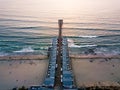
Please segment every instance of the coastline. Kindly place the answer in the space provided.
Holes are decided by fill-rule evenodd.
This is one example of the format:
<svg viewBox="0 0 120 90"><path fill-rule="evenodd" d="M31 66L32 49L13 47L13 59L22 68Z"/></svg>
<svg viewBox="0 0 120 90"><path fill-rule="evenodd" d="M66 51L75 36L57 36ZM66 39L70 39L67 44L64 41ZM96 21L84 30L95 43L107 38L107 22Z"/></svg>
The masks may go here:
<svg viewBox="0 0 120 90"><path fill-rule="evenodd" d="M48 56L46 55L9 55L7 56L0 56L0 60L39 60L48 59ZM120 59L120 55L70 55L70 58L73 59Z"/></svg>
<svg viewBox="0 0 120 90"><path fill-rule="evenodd" d="M76 84L78 88L85 87L85 88L88 87L120 87L120 80L119 82L120 74L119 69L120 69L119 65L120 61L120 55L70 55L72 67L74 77L75 77ZM39 70L41 74L41 76L39 77L37 75L37 79L39 78L41 83L46 73L48 65L48 59L47 55L14 55L10 56L0 56L0 61L8 60L12 61L13 60L17 60L19 64L18 64L22 69L21 65L24 65L20 63L23 60L27 60L29 63L29 67L34 66L34 62L31 62L32 59L32 61L37 60L37 61L40 60L40 62L43 68ZM8 67L10 68L14 67L14 64L9 64ZM6 69L7 72L11 74L11 78L12 76L12 74ZM17 69L16 73L18 71ZM1 64L2 66L2 61ZM11 63L10 61L9 63ZM10 70L12 70L11 68ZM43 64L45 65L42 65Z"/></svg>
<svg viewBox="0 0 120 90"><path fill-rule="evenodd" d="M100 59L98 58L104 59L108 59L106 58L113 59L120 59L120 55L70 55L70 58L75 59Z"/></svg>
<svg viewBox="0 0 120 90"><path fill-rule="evenodd" d="M0 56L0 60L41 60L48 59L47 55L10 55L6 56Z"/></svg>

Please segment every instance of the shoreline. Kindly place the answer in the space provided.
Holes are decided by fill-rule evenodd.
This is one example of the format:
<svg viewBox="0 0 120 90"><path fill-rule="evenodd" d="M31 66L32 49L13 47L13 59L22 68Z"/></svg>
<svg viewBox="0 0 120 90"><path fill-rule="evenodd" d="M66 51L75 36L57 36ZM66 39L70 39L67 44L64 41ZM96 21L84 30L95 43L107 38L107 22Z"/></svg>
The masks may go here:
<svg viewBox="0 0 120 90"><path fill-rule="evenodd" d="M88 88L97 87L108 87L106 88L113 87L120 87L120 85L119 80L117 83L116 79L114 78L119 78L118 74L120 75L119 70L119 65L118 65L120 61L119 62L120 56L120 55L70 55L72 67L72 70L74 74L75 78L75 83L76 83L78 88L83 87L87 87L85 88L90 87ZM7 60L38 60L43 61L42 63L46 64L45 65L42 71L41 70L41 74L43 71L45 75L47 68L47 64L44 63L48 63L49 62L45 60L48 60L48 56L46 55L12 55L10 56L0 56L0 61ZM34 64L30 64L32 63L29 64L34 66ZM106 59L111 59L109 60L104 60ZM110 79L112 78L113 78L116 80ZM102 78L100 77L103 76ZM41 80L43 79L42 77ZM114 61L115 59L115 63ZM45 69L45 73L44 71ZM118 73L116 73L117 71ZM110 76L111 78L109 78ZM94 60L91 60L92 59ZM21 64L21 61L20 62ZM103 78L105 79L102 79Z"/></svg>
<svg viewBox="0 0 120 90"><path fill-rule="evenodd" d="M108 59L106 58L113 59L120 59L120 55L70 55L70 58L75 59Z"/></svg>
<svg viewBox="0 0 120 90"><path fill-rule="evenodd" d="M0 60L39 60L48 59L48 56L46 55L9 55L7 56L0 56ZM71 59L120 59L120 55L69 55Z"/></svg>
<svg viewBox="0 0 120 90"><path fill-rule="evenodd" d="M43 60L48 59L47 55L10 55L6 56L0 56L0 60Z"/></svg>

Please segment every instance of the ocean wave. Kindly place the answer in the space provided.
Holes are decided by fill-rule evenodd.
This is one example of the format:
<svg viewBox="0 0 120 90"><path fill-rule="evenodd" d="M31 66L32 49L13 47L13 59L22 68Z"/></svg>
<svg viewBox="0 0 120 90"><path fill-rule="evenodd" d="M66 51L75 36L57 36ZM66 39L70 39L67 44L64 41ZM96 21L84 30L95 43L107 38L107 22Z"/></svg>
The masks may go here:
<svg viewBox="0 0 120 90"><path fill-rule="evenodd" d="M120 54L120 49L118 48L111 49L103 47L99 47L101 48L97 48L94 50L96 54L105 54L118 55Z"/></svg>
<svg viewBox="0 0 120 90"><path fill-rule="evenodd" d="M67 24L70 25L68 24L72 25L70 24L74 25L72 24L79 25L119 25L119 23L109 23L97 22L98 23L94 22L66 22L63 24Z"/></svg>
<svg viewBox="0 0 120 90"><path fill-rule="evenodd" d="M71 47L78 48L89 47L93 47L98 46L93 44L92 46L92 44L88 45L76 45L72 39L68 39L68 46Z"/></svg>
<svg viewBox="0 0 120 90"><path fill-rule="evenodd" d="M69 28L71 27L64 27L64 29L71 30L91 30L89 31L101 30L99 31L110 30L108 29L96 28L85 28L75 27Z"/></svg>
<svg viewBox="0 0 120 90"><path fill-rule="evenodd" d="M89 47L94 47L98 45L78 45L72 44L68 46L71 47L78 48Z"/></svg>
<svg viewBox="0 0 120 90"><path fill-rule="evenodd" d="M2 52L0 52L0 56L7 56L9 54Z"/></svg>
<svg viewBox="0 0 120 90"><path fill-rule="evenodd" d="M48 50L48 47L38 47L40 48L36 48L36 50Z"/></svg>
<svg viewBox="0 0 120 90"><path fill-rule="evenodd" d="M96 38L100 36L80 36L78 37L85 38Z"/></svg>
<svg viewBox="0 0 120 90"><path fill-rule="evenodd" d="M48 22L48 21L37 20L33 20L31 19L27 20L22 18L23 19L14 19L16 18L12 19L2 18L0 18L0 21L10 22L8 21L13 22L19 22L24 23L22 22L27 23L36 23L47 24L51 24L49 25L54 24L58 23L56 22L51 22L53 21ZM26 17L29 18L31 17Z"/></svg>
<svg viewBox="0 0 120 90"><path fill-rule="evenodd" d="M109 35L99 36L102 37L120 37L120 34L117 34L113 35Z"/></svg>
<svg viewBox="0 0 120 90"><path fill-rule="evenodd" d="M66 36L69 38L102 38L100 39L105 38L112 38L116 37L119 38L120 36L119 34L114 34L116 35L112 34L114 35L110 34L112 35L98 35L100 36L94 35L85 35L73 36Z"/></svg>
<svg viewBox="0 0 120 90"><path fill-rule="evenodd" d="M27 53L31 52L35 52L33 51L35 50L30 47L26 47L28 48L24 48L18 51L13 51L16 53L18 53L27 52L25 53L29 52Z"/></svg>
<svg viewBox="0 0 120 90"><path fill-rule="evenodd" d="M89 31L107 31L105 32L114 31L120 31L119 29L115 29L107 28L88 28L76 27L65 27L62 29L71 30L82 30L86 31L84 30Z"/></svg>
<svg viewBox="0 0 120 90"><path fill-rule="evenodd" d="M110 30L108 31L116 32L120 32L120 30Z"/></svg>
<svg viewBox="0 0 120 90"><path fill-rule="evenodd" d="M42 30L40 29L44 30L53 29L57 29L53 27L43 26L26 26L24 27L7 27L10 29L35 29Z"/></svg>

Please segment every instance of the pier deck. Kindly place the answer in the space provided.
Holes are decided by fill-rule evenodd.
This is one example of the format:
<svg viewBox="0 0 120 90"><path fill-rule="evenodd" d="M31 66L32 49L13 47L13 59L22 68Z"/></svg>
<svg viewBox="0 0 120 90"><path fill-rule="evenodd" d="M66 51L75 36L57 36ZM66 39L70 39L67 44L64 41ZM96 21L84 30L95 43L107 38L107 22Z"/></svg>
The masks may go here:
<svg viewBox="0 0 120 90"><path fill-rule="evenodd" d="M45 79L42 85L40 86L31 86L29 90L77 90L75 86L74 80L71 68L69 55L68 44L67 38L63 38L62 35L62 25L63 21L61 20L59 20L59 34L58 38L53 38L52 45L52 47L50 47L49 53L48 57L49 55L49 64L47 74Z"/></svg>

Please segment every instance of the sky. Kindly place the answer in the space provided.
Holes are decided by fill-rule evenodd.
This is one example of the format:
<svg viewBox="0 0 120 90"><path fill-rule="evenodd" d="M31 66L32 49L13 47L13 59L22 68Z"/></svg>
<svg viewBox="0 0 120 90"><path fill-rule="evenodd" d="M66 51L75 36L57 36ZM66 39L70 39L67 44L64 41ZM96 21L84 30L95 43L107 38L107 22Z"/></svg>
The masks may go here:
<svg viewBox="0 0 120 90"><path fill-rule="evenodd" d="M37 16L47 16L48 12L50 16L51 13L51 16L55 14L57 15L60 14L59 16L63 15L64 13L64 17L66 15L82 15L83 13L90 14L94 14L98 15L99 13L99 15L105 12L106 14L106 12L111 14L112 13L116 13L120 14L118 13L120 10L120 0L0 0L0 10L3 12L0 12L0 14L3 13L9 12L7 13L12 14L19 14L19 15L24 13L24 15L34 15L34 17L37 13Z"/></svg>
<svg viewBox="0 0 120 90"><path fill-rule="evenodd" d="M22 8L22 4L24 7L24 9L35 9L32 7L35 7L41 10L64 10L68 11L66 10L72 10L70 9L74 10L79 8L80 9L96 9L94 8L103 9L117 9L119 8L120 10L120 0L0 0L0 8Z"/></svg>

